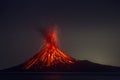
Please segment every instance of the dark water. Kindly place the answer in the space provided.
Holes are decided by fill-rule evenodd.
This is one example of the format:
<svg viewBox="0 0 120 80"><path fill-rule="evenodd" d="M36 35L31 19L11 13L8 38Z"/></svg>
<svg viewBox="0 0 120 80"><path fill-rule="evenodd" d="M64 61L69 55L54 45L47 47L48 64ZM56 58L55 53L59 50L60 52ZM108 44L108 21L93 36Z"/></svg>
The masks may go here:
<svg viewBox="0 0 120 80"><path fill-rule="evenodd" d="M103 73L97 72L80 72L82 73L78 72L80 73L76 72L72 73L73 72L59 72L45 73L41 72L43 73L38 72L40 73L36 72L28 72L30 73L26 72L1 72L0 75L0 80L120 80L120 72L103 72L105 73L101 72Z"/></svg>

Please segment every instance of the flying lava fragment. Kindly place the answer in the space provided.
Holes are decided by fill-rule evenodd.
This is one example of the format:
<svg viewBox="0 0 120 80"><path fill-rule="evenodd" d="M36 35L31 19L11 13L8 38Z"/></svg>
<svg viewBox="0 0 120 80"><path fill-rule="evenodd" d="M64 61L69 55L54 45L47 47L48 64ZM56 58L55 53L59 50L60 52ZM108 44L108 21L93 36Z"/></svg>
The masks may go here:
<svg viewBox="0 0 120 80"><path fill-rule="evenodd" d="M32 58L25 63L25 70L34 69L40 69L46 67L53 67L59 65L73 64L76 60L75 59L71 57L67 54L60 50L57 43L58 39L57 33L57 29L55 25L49 25L47 29L42 32L43 38L45 41L44 46L41 51L40 51Z"/></svg>

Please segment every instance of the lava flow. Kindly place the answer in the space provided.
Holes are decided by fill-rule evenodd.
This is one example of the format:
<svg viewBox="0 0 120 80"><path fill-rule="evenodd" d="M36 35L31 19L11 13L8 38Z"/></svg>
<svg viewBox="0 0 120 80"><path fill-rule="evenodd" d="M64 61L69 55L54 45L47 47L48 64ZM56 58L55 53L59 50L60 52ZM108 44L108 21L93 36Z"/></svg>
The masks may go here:
<svg viewBox="0 0 120 80"><path fill-rule="evenodd" d="M35 55L34 57L27 61L25 65L25 69L28 70L32 68L32 69L36 69L40 68L39 69L43 67L48 67L55 66L59 64L63 64L61 65L68 64L73 64L76 60L68 55L68 54L65 53L60 50L57 44L58 39L57 36L57 29L53 26L51 27L50 25L50 27L46 29L43 33L43 37L45 41L45 44L42 50Z"/></svg>

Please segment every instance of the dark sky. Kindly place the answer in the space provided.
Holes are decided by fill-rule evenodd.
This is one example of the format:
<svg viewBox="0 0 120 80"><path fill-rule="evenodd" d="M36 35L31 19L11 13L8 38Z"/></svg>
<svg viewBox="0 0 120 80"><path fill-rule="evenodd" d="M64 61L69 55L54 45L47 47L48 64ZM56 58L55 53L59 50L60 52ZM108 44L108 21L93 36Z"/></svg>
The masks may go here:
<svg viewBox="0 0 120 80"><path fill-rule="evenodd" d="M51 22L57 25L60 29L60 46L63 51L66 52L73 57L77 59L85 60L89 60L95 62L103 64L118 66L120 66L120 34L120 4L119 0L109 0L105 1L97 0L80 0L79 2L71 1L52 1L51 3L51 0L47 1L37 0L39 1L31 0L5 0L0 2L0 69L6 68L20 64L27 60L35 54L40 50L40 46L42 43L41 37L42 37L38 31L37 33L37 29L43 27L49 22Z"/></svg>

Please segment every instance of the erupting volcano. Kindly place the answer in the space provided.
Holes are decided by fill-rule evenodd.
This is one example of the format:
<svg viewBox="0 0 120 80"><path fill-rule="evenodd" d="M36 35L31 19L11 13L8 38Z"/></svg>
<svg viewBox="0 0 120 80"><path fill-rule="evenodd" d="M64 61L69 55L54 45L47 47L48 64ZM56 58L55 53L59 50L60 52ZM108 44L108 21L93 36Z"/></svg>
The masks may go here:
<svg viewBox="0 0 120 80"><path fill-rule="evenodd" d="M32 58L26 62L25 69L28 70L31 68L33 69L37 69L45 67L53 67L59 65L59 66L62 65L73 64L76 60L63 52L60 50L57 44L58 37L57 34L57 28L53 26L48 27L43 33L42 31L43 38L45 42L45 44L42 50L39 52Z"/></svg>
<svg viewBox="0 0 120 80"><path fill-rule="evenodd" d="M120 72L120 67L116 67L107 65L104 65L96 63L91 62L87 60L77 60L71 57L70 56L59 49L58 42L57 29L55 25L53 26L54 25L50 26L46 29L47 30L41 31L41 32L43 36L44 43L43 43L44 45L40 51L34 56L30 59L22 64L19 65L14 67L3 70L1 71L21 71L26 72L24 71L39 72L102 72L115 71Z"/></svg>

